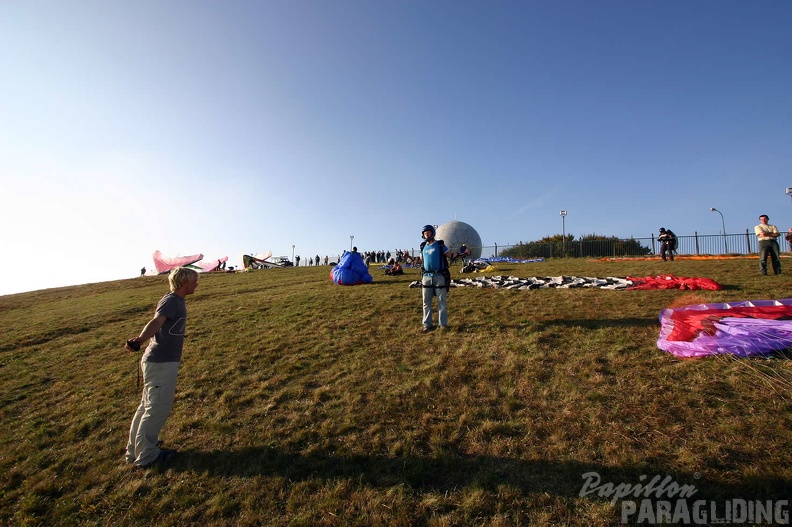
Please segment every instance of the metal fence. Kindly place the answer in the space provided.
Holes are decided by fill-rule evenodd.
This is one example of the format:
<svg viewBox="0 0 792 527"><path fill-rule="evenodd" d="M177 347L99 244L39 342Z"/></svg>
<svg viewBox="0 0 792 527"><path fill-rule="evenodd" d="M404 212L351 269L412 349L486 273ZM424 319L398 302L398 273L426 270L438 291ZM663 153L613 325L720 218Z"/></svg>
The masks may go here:
<svg viewBox="0 0 792 527"><path fill-rule="evenodd" d="M648 238L613 239L605 240L570 240L547 243L534 242L523 244L491 245L482 247L482 256L497 257L507 249L517 258L594 257L633 257L659 254L661 244L654 235ZM747 230L744 234L731 234L703 235L696 233L686 236L677 236L677 244L676 255L702 255L753 254L758 252L758 243L754 233ZM785 240L779 237L782 252L787 249Z"/></svg>

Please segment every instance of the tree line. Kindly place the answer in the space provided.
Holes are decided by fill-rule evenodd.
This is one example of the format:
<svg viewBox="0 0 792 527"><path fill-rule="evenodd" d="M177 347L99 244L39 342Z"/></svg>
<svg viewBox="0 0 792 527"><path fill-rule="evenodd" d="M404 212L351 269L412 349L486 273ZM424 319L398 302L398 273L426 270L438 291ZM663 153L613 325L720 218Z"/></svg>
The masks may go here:
<svg viewBox="0 0 792 527"><path fill-rule="evenodd" d="M564 257L606 257L622 255L647 255L652 252L650 248L643 246L637 239L623 239L613 236L606 236L594 234L589 234L576 239L573 234L562 235L558 234L551 236L547 236L539 240L512 246L501 251L500 256L511 257L517 259Z"/></svg>

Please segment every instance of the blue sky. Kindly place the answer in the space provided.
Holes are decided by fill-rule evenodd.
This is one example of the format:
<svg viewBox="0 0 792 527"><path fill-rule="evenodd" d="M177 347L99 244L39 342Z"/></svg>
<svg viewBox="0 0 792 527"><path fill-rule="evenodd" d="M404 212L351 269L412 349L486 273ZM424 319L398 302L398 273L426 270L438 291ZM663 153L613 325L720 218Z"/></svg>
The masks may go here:
<svg viewBox="0 0 792 527"><path fill-rule="evenodd" d="M270 250L276 255L333 255L349 247L350 234L361 250L418 247L421 225L458 219L475 226L485 246L534 240L561 232L560 209L568 210L566 233L647 237L663 225L680 235L721 233L720 209L730 234L754 227L761 212L786 231L792 224L792 199L783 192L792 184L792 2L778 0L742 1L350 1L346 0L170 1L5 0L0 6L0 217L2 224L0 294L135 276L142 265L151 268L154 249L170 256L203 253L208 260L228 255L233 266L243 254Z"/></svg>

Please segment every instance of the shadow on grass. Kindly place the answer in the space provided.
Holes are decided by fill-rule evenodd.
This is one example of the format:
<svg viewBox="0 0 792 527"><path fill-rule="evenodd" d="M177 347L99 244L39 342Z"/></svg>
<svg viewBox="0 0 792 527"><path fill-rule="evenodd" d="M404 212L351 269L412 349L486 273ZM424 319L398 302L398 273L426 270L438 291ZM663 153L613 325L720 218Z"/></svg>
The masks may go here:
<svg viewBox="0 0 792 527"><path fill-rule="evenodd" d="M387 276L373 275L373 280L372 284L377 285L399 285L403 287L408 288L410 283L415 282L418 278L413 277L401 276L392 277L394 276Z"/></svg>
<svg viewBox="0 0 792 527"><path fill-rule="evenodd" d="M576 326L589 329L630 328L660 328L660 324L657 318L622 318L620 319L563 319L525 323L507 324L498 324L494 326L489 323L469 323L463 321L450 326L452 331L473 333L478 331L496 329L500 331L511 330L515 331L538 332L561 328L565 332L571 327Z"/></svg>
<svg viewBox="0 0 792 527"><path fill-rule="evenodd" d="M570 326L578 326L592 329L615 328L624 328L661 327L658 318L646 318L628 317L626 318L604 319L600 318L594 319L562 319L537 322L535 328L538 330L550 329L552 327L560 327L567 330Z"/></svg>
<svg viewBox="0 0 792 527"><path fill-rule="evenodd" d="M729 291L735 291L741 289L739 286L731 284L721 284L722 286L722 290Z"/></svg>
<svg viewBox="0 0 792 527"><path fill-rule="evenodd" d="M571 461L524 460L493 456L475 456L452 452L430 457L391 457L371 455L337 455L327 452L299 453L264 447L254 447L236 451L184 452L169 468L173 470L195 472L224 477L243 477L273 476L286 478L291 481L348 479L373 487L390 487L403 485L417 490L443 492L469 487L496 491L502 485L516 487L525 493L546 493L567 498L578 498L586 481L604 484L646 485L658 475L656 486L669 475L665 489L672 483L696 487L694 499L722 500L739 498L749 500L787 499L792 489L792 480L759 476L734 483L718 481L696 473L670 472L660 467L614 467ZM588 493L589 498L611 501L609 496L597 496L597 491ZM673 499L679 495L668 492L659 495L659 499ZM583 476L595 472L599 479L589 476ZM658 498L656 491L647 497ZM599 486L589 483L589 490Z"/></svg>

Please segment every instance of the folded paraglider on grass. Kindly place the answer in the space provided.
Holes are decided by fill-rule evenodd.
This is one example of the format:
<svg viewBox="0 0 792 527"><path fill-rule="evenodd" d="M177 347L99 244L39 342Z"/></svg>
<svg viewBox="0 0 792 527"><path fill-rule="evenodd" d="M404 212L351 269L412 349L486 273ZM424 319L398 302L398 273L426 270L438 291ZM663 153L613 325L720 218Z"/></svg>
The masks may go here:
<svg viewBox="0 0 792 527"><path fill-rule="evenodd" d="M664 309L660 314L661 329L657 344L660 349L684 358L695 358L720 354L728 354L745 357L768 356L792 347L792 299L762 300L706 304Z"/></svg>
<svg viewBox="0 0 792 527"><path fill-rule="evenodd" d="M569 276L521 278L512 276L498 276L480 277L472 279L466 278L452 280L451 287L466 287L519 289L574 288L594 288L620 290L645 289L718 290L722 289L722 285L709 278L694 278L676 277L668 275L645 277L608 277L602 278ZM413 281L409 287L420 287L420 281Z"/></svg>
<svg viewBox="0 0 792 527"><path fill-rule="evenodd" d="M331 269L330 277L337 285L358 285L371 283L373 279L369 271L360 254L356 252L346 252L341 258L338 264Z"/></svg>

